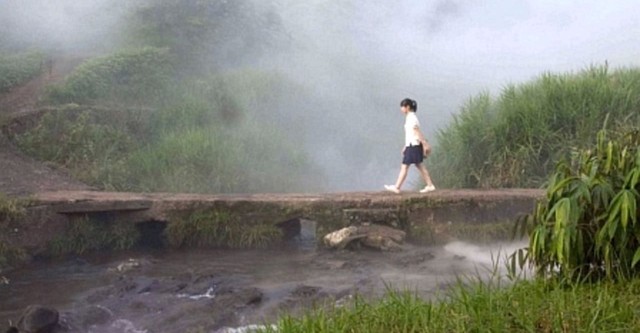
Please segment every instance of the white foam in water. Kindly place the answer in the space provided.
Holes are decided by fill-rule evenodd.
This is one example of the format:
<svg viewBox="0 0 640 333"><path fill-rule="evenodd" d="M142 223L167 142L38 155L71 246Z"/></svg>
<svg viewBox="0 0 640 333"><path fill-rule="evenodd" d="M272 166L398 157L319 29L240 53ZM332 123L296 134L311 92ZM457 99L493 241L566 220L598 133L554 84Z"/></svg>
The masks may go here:
<svg viewBox="0 0 640 333"><path fill-rule="evenodd" d="M118 319L112 323L111 328L113 328L119 330L115 332L122 333L146 333L149 331L145 330L140 330L135 327L131 321L123 319Z"/></svg>
<svg viewBox="0 0 640 333"><path fill-rule="evenodd" d="M447 244L444 246L444 250L457 256L462 257L466 260L471 262L489 266L498 265L498 268L503 268L508 257L517 250L521 248L526 247L526 243L522 242L498 244L482 246L459 241L455 241Z"/></svg>
<svg viewBox="0 0 640 333"><path fill-rule="evenodd" d="M268 327L264 325L246 325L248 326L244 326L236 328L230 328L226 327L218 330L214 333L251 333L253 332L267 330L265 329L269 328L273 331L277 331L277 326L273 325L271 325Z"/></svg>
<svg viewBox="0 0 640 333"><path fill-rule="evenodd" d="M177 297L180 298L188 298L192 300L199 300L204 298L208 299L212 299L215 298L214 289L215 288L211 287L203 294L198 295L178 294Z"/></svg>

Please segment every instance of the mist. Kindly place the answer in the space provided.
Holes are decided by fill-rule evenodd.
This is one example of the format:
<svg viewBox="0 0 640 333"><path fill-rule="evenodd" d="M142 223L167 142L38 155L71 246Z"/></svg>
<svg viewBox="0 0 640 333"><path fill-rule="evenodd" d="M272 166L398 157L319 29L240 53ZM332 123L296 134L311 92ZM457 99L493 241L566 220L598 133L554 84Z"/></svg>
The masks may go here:
<svg viewBox="0 0 640 333"><path fill-rule="evenodd" d="M443 128L466 100L479 92L488 91L496 95L504 85L526 81L545 72L577 71L590 65L608 63L611 67L640 66L640 23L637 19L640 3L630 0L611 2L571 0L560 3L554 1L442 0L424 1L410 0L390 1L253 0L254 14L277 23L278 29L265 29L263 33L275 41L266 47L254 48L233 39L215 47L241 50L224 57L219 52L201 60L203 66L214 63L218 70L234 70L241 68L277 71L302 87L309 94L304 100L282 91L280 98L292 101L284 107L257 109L261 116L278 118L290 140L303 146L323 175L309 174L327 191L382 190L382 184L394 182L400 165L403 140L403 118L398 103L407 96L418 101L418 117L426 137L433 142L438 129ZM60 52L103 53L125 44L121 32L131 12L146 1L93 0L89 1L0 0L0 29L5 31L1 40L4 49L38 48ZM254 23L238 20L232 33ZM417 173L410 174L409 184L417 180ZM438 175L432 175L437 186Z"/></svg>

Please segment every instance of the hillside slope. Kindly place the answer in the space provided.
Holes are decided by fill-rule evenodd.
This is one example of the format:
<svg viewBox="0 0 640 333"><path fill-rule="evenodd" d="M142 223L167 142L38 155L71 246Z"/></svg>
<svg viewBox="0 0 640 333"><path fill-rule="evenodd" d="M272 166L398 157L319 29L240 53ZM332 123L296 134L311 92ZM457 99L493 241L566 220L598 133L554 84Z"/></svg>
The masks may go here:
<svg viewBox="0 0 640 333"><path fill-rule="evenodd" d="M90 187L73 179L60 170L55 170L40 162L21 153L7 138L3 132L0 136L0 193L12 195L26 195L40 191L71 190L91 189ZM62 80L68 74L81 62L81 58L62 58L53 60L51 67L44 66L43 73L21 86L15 88L7 93L0 96L0 119L7 119L18 116L24 116L35 111L40 97L48 84Z"/></svg>

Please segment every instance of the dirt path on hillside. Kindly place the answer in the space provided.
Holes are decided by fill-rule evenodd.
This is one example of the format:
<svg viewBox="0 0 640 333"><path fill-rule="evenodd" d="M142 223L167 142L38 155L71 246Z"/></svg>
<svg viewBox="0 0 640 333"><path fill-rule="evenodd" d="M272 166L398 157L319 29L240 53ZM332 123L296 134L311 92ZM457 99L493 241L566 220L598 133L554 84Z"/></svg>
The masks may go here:
<svg viewBox="0 0 640 333"><path fill-rule="evenodd" d="M38 161L23 154L8 140L4 134L0 134L0 193L11 195L26 195L41 191L74 190L90 189L90 187L73 179L62 171L53 169ZM62 58L53 60L50 66L43 64L43 73L21 86L15 88L7 93L0 95L0 118L10 118L27 114L36 110L40 99L47 85L61 80L73 70L76 66L82 62L83 58Z"/></svg>

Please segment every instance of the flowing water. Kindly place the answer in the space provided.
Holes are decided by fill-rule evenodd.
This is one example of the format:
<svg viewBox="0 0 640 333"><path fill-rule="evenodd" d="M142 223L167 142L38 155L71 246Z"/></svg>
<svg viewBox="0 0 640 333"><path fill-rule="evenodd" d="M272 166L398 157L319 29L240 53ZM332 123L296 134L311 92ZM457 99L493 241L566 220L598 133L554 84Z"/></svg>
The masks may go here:
<svg viewBox="0 0 640 333"><path fill-rule="evenodd" d="M224 327L235 327L272 322L283 312L296 314L320 304L345 304L357 294L372 298L383 295L388 288L413 290L425 298L433 298L462 275L490 276L497 258L523 244L499 244L479 246L467 243L455 242L439 247L425 247L407 246L400 252L382 252L366 250L331 251L310 246L295 246L266 250L218 250L144 251L115 254L96 254L68 259L64 261L34 263L28 267L6 273L7 282L0 284L0 329L7 328L9 320L16 321L25 307L31 304L40 304L56 308L61 312L62 324L72 332L114 332L123 333L146 332L215 332Z"/></svg>

